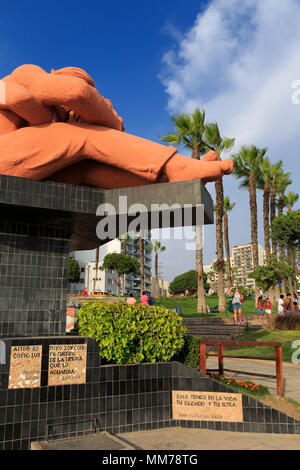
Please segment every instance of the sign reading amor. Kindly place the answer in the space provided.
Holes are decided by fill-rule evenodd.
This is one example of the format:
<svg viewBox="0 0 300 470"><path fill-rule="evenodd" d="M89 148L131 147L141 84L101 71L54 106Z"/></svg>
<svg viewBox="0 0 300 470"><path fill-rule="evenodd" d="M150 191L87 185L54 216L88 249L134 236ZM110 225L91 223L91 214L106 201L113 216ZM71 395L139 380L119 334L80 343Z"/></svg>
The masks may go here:
<svg viewBox="0 0 300 470"><path fill-rule="evenodd" d="M56 345L49 345L49 358L48 381L48 386L70 384L78 384L85 383L86 379L86 364L87 344L66 344Z"/></svg>
<svg viewBox="0 0 300 470"><path fill-rule="evenodd" d="M215 421L243 422L242 399L242 394L237 394L213 392L176 391L172 391L172 401L173 419L192 420Z"/></svg>
<svg viewBox="0 0 300 470"><path fill-rule="evenodd" d="M25 345L23 346L11 346L11 354L10 363L9 380L8 389L20 388L31 388L40 387L41 366L42 352L42 345Z"/></svg>

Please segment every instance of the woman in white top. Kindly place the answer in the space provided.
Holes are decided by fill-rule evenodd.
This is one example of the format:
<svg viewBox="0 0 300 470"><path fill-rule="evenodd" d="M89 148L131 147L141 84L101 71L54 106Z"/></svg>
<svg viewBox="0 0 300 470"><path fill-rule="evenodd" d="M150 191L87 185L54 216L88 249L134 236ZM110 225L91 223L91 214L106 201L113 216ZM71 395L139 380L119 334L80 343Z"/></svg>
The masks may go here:
<svg viewBox="0 0 300 470"><path fill-rule="evenodd" d="M240 325L245 323L242 320L242 304L244 300L242 293L240 293L238 288L235 288L234 294L233 291L232 293L233 287L231 287L227 294L228 296L232 296L232 306L234 314L234 322L236 326L238 323L237 318L237 314L239 314Z"/></svg>

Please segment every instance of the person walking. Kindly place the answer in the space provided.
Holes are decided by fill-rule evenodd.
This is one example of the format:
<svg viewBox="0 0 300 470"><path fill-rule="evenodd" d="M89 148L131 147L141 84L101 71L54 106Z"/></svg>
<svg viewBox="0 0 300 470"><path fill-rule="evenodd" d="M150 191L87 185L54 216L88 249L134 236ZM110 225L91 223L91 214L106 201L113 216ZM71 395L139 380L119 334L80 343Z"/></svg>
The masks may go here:
<svg viewBox="0 0 300 470"><path fill-rule="evenodd" d="M233 292L233 287L231 287L227 295L232 297L232 307L234 314L234 324L237 325L238 323L237 319L237 315L239 315L239 322L240 324L244 324L243 320L242 319L242 304L244 300L242 293L240 293L239 288L235 288L234 293Z"/></svg>
<svg viewBox="0 0 300 470"><path fill-rule="evenodd" d="M259 320L259 322L263 328L264 324L264 311L263 300L263 296L260 296L258 299L257 308L257 312Z"/></svg>

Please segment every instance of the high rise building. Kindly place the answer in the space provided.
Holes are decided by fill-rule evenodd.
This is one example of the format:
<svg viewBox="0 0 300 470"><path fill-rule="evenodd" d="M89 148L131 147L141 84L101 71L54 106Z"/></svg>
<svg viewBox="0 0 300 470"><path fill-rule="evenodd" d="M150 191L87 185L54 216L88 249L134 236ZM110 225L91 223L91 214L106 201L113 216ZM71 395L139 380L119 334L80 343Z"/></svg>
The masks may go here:
<svg viewBox="0 0 300 470"><path fill-rule="evenodd" d="M236 279L235 284L246 287L250 289L255 289L255 283L254 279L250 277L250 274L253 269L253 253L252 244L250 243L248 244L240 245L236 245L232 247L232 256L234 260L235 273ZM263 261L265 257L265 249L258 243L258 259L259 265L263 264Z"/></svg>
<svg viewBox="0 0 300 470"><path fill-rule="evenodd" d="M250 277L250 274L253 270L253 256L252 243L247 244L239 245L232 246L232 257L230 258L231 266L234 270L234 277L235 275L234 285L242 286L251 289L255 289L255 283L254 279ZM209 265L203 266L204 272L207 273L211 273L211 274L208 280L210 284L210 292L218 292L218 273L213 271L213 267L217 260L216 259ZM265 257L265 250L259 243L258 245L259 265L262 265ZM226 286L227 275L225 270L224 276L225 286ZM226 257L225 260L226 263Z"/></svg>

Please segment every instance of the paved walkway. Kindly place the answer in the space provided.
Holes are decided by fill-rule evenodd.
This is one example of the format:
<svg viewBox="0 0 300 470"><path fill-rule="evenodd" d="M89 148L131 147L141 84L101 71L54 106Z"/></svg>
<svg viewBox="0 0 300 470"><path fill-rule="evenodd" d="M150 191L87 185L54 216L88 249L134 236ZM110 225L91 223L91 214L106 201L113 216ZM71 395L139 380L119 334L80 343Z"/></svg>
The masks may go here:
<svg viewBox="0 0 300 470"><path fill-rule="evenodd" d="M275 361L252 360L240 359L234 359L224 358L224 371L225 375L232 375L239 379L253 380L253 381L261 384L267 386L272 394L276 394L277 390L275 378L265 378L256 376L252 376L230 372L226 372L226 368L234 370L238 370L256 373L269 374L276 376ZM287 363L283 363L284 390L286 398L292 398L300 403L300 365L296 365ZM218 369L218 361L217 357L207 357L207 369Z"/></svg>
<svg viewBox="0 0 300 470"><path fill-rule="evenodd" d="M127 444L143 450L208 450L300 450L300 435L267 434L249 433L242 433L183 428L177 428L168 428L150 431L142 431L117 435L118 438L124 440Z"/></svg>
<svg viewBox="0 0 300 470"><path fill-rule="evenodd" d="M47 442L37 442L32 444L32 450L45 450L49 451L68 450L85 451L83 450L119 451L123 450L130 451L130 455L134 455L134 451L139 450L176 451L178 452L183 451L212 450L300 450L300 435L270 434L246 433L229 432L176 427L149 431L142 431L122 434L114 436L104 432L96 436L87 436L83 438L78 438Z"/></svg>

